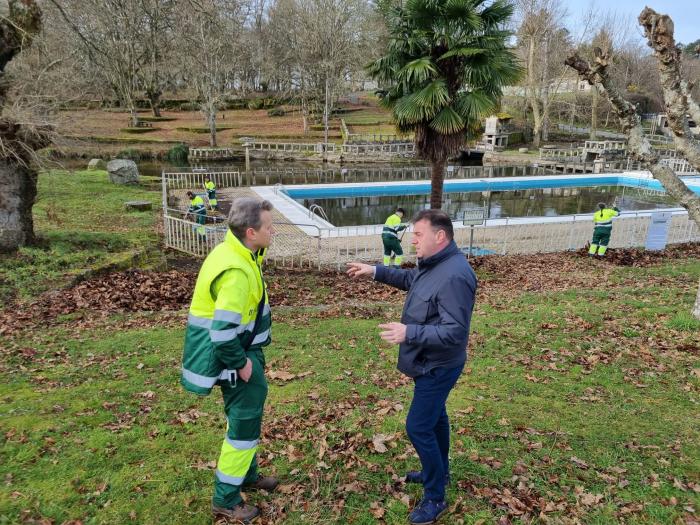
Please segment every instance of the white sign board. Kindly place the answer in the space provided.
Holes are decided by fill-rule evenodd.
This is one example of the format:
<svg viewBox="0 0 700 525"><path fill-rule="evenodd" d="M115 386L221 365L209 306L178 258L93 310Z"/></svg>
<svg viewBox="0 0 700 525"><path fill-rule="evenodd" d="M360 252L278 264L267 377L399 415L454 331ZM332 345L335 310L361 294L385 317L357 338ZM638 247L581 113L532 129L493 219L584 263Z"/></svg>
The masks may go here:
<svg viewBox="0 0 700 525"><path fill-rule="evenodd" d="M646 240L645 247L646 250L663 250L666 246L670 224L672 216L671 212L655 212L651 214L650 223Z"/></svg>
<svg viewBox="0 0 700 525"><path fill-rule="evenodd" d="M463 213L463 225L468 226L473 226L480 225L484 224L486 208L484 207L479 207L466 210Z"/></svg>

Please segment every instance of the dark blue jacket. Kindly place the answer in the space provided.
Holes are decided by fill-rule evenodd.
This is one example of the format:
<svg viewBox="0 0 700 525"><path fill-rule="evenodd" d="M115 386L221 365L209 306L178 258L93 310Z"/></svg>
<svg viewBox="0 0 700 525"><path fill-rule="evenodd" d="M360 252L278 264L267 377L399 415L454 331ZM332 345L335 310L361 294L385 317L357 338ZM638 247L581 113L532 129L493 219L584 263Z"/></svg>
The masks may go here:
<svg viewBox="0 0 700 525"><path fill-rule="evenodd" d="M375 280L408 291L400 321L407 326L406 341L400 345L397 368L407 376L414 377L422 375L437 367L457 367L466 363L468 338L478 279L464 256L453 241L446 248L431 257L419 259L417 268L409 270L391 269L381 265L376 267Z"/></svg>

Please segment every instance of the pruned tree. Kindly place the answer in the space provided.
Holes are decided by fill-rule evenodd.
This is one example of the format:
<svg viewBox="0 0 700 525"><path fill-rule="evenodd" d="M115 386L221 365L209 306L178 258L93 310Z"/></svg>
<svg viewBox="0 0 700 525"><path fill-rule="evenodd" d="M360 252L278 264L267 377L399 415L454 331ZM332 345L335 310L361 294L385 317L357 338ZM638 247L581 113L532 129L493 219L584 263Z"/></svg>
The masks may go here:
<svg viewBox="0 0 700 525"><path fill-rule="evenodd" d="M4 113L12 83L5 69L16 55L31 44L33 38L41 29L41 11L35 0L9 0L6 13L0 19L0 110L0 251L11 251L34 241L32 209L36 196L37 170L32 165L32 158L35 151L49 144L49 130L46 125L34 126L19 122Z"/></svg>
<svg viewBox="0 0 700 525"><path fill-rule="evenodd" d="M700 109L689 93L688 85L681 75L681 49L675 45L673 21L666 15L661 15L647 7L641 13L638 20L644 30L648 43L657 59L666 110L677 151L682 154L695 169L700 171L700 144L690 133L687 115L700 122ZM640 117L634 105L625 100L610 80L608 72L611 57L596 47L594 64L590 64L576 53L567 58L566 63L578 72L580 76L603 93L614 108L628 137L628 149L631 155L646 165L654 177L660 181L671 197L687 210L691 219L700 227L700 198L692 192L671 168L666 165L652 147L643 130ZM693 313L700 320L700 286Z"/></svg>

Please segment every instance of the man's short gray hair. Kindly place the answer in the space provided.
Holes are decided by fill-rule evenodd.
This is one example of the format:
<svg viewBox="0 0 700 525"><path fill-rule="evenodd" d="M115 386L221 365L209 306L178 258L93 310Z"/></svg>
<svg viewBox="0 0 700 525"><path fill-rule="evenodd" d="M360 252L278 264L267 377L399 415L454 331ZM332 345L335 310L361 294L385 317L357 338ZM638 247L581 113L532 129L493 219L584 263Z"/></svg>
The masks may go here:
<svg viewBox="0 0 700 525"><path fill-rule="evenodd" d="M271 211L273 207L272 203L267 200L262 200L249 197L242 197L234 200L228 218L229 227L233 234L242 242L245 238L247 229L252 228L255 230L259 230L262 224L261 215L262 211Z"/></svg>

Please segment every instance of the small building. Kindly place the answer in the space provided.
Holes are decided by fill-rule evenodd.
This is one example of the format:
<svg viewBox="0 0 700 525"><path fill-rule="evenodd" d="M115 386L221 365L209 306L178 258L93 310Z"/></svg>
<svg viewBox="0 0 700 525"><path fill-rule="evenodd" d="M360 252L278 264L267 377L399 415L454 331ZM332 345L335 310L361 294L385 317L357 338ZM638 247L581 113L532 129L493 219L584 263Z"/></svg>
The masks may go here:
<svg viewBox="0 0 700 525"><path fill-rule="evenodd" d="M511 115L503 114L504 113L486 118L485 123L485 130L481 142L485 145L487 150L500 149L506 148L508 145L508 141L511 131L510 124L512 119Z"/></svg>

